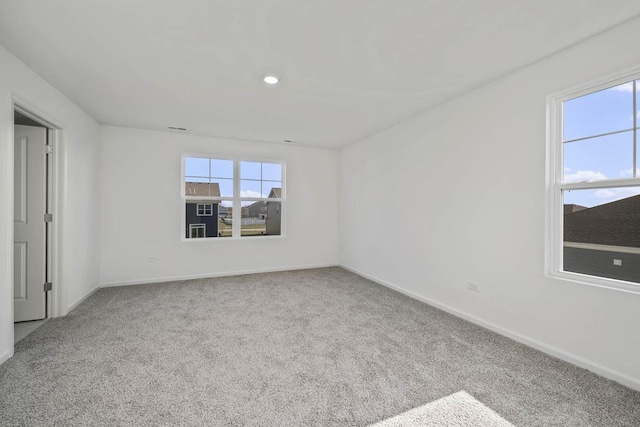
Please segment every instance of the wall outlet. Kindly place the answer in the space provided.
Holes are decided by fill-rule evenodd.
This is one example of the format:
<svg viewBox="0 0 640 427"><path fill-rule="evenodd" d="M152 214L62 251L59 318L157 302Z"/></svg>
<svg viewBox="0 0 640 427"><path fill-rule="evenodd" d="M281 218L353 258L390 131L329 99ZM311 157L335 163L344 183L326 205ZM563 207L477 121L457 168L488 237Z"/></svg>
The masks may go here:
<svg viewBox="0 0 640 427"><path fill-rule="evenodd" d="M468 282L468 286L467 286L469 290L477 292L480 292L480 285L477 283L473 282L469 281L471 282Z"/></svg>
<svg viewBox="0 0 640 427"><path fill-rule="evenodd" d="M159 259L155 256L148 256L147 258L147 262L157 262L158 260Z"/></svg>
<svg viewBox="0 0 640 427"><path fill-rule="evenodd" d="M622 266L622 260L618 259L613 259L613 265L618 266Z"/></svg>

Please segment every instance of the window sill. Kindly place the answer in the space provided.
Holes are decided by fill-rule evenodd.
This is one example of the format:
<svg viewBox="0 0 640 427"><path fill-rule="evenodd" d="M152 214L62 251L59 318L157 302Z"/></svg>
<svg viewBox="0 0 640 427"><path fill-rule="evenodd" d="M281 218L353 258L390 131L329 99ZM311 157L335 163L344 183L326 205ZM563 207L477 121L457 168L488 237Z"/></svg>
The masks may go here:
<svg viewBox="0 0 640 427"><path fill-rule="evenodd" d="M640 283L637 283L591 276L584 274L556 271L544 275L547 277L567 282L575 283L618 291L636 294L640 294Z"/></svg>
<svg viewBox="0 0 640 427"><path fill-rule="evenodd" d="M286 238L283 234L278 236L274 235L275 236L255 236L233 237L220 237L198 238L186 238L182 237L180 242L184 242L188 243L193 242L201 242L228 241L245 241L268 240L278 240Z"/></svg>

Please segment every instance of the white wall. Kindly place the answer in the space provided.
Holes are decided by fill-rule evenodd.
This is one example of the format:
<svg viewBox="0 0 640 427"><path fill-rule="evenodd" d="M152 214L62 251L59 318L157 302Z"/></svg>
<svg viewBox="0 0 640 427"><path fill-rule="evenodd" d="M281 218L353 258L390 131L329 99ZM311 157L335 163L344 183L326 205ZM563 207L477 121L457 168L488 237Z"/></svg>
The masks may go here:
<svg viewBox="0 0 640 427"><path fill-rule="evenodd" d="M60 237L64 256L62 267L63 278L66 291L62 298L62 315L70 307L90 293L99 283L99 233L96 225L100 214L98 193L99 183L97 174L99 149L99 126L92 118L32 71L0 45L0 156L0 363L13 353L13 326L12 267L13 245L12 239L13 221L13 209L12 188L13 184L12 143L9 137L12 125L11 118L10 95L16 96L62 125L65 151L57 153L64 155L63 167L60 171L61 181L66 187L65 217L56 219L62 222L63 233Z"/></svg>
<svg viewBox="0 0 640 427"><path fill-rule="evenodd" d="M340 264L436 304L578 364L640 389L640 295L549 279L544 276L545 188L545 96L640 63L636 42L640 24L638 19L576 46L348 148L342 150L339 212ZM467 290L468 280L480 283L480 294Z"/></svg>
<svg viewBox="0 0 640 427"><path fill-rule="evenodd" d="M102 268L101 283L105 285L135 283L175 279L337 264L337 227L338 151L188 135L173 133L104 126L102 130L101 156L102 232ZM183 227L181 216L184 207L181 203L181 156L186 153L200 153L215 156L245 156L249 158L280 159L286 161L286 237L236 240L216 239L184 242L180 240ZM146 262L149 256L157 257L157 262Z"/></svg>

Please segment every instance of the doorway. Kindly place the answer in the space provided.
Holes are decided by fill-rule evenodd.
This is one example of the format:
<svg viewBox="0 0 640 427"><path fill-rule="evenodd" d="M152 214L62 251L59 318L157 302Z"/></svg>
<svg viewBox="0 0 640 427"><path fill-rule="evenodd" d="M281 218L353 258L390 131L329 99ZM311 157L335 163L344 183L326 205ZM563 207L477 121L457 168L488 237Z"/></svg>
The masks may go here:
<svg viewBox="0 0 640 427"><path fill-rule="evenodd" d="M52 243L52 176L53 129L34 115L16 106L14 112L14 197L13 252L14 344L41 325L51 314L49 293L52 289L51 269Z"/></svg>

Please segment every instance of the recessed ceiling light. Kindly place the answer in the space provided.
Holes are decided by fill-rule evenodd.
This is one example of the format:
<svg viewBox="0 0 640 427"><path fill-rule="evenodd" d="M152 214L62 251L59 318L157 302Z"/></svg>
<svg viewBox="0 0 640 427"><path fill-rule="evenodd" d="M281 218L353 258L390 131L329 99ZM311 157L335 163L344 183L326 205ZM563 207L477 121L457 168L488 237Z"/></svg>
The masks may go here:
<svg viewBox="0 0 640 427"><path fill-rule="evenodd" d="M271 85L275 85L279 82L279 78L276 76L272 74L268 74L263 76L263 80L266 84Z"/></svg>

